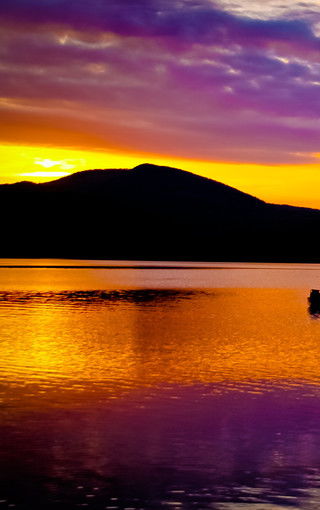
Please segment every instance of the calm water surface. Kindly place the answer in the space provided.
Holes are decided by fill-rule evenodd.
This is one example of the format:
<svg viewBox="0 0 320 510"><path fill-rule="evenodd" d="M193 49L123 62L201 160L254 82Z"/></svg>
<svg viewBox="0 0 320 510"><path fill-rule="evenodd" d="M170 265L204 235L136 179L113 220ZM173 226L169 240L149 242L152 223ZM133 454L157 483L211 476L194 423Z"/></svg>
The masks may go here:
<svg viewBox="0 0 320 510"><path fill-rule="evenodd" d="M307 299L310 288L320 288L320 266L291 264L232 264L143 262L0 259L0 507L20 510L127 509L191 509L234 510L320 509L320 319L309 311Z"/></svg>

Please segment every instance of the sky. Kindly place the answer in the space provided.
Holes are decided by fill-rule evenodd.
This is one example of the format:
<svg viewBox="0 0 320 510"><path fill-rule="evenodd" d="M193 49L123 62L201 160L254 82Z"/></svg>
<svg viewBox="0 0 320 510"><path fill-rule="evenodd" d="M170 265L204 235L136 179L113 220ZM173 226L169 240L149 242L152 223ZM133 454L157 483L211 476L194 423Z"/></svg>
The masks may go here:
<svg viewBox="0 0 320 510"><path fill-rule="evenodd" d="M40 182L81 170L96 168L129 168L144 162L175 166L218 180L271 202L320 208L320 1L241 0L0 0L0 183L28 180Z"/></svg>

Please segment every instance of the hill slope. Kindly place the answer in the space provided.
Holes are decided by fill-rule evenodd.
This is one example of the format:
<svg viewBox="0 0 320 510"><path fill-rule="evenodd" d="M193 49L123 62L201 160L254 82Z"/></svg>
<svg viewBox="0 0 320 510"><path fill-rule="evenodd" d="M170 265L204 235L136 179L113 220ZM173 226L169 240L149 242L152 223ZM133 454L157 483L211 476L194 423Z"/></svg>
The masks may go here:
<svg viewBox="0 0 320 510"><path fill-rule="evenodd" d="M177 169L146 164L130 170L92 170L77 173L49 183L37 184L25 182L0 186L0 208L3 218L7 218L2 230L0 257L60 257L122 259L238 260L263 261L320 261L320 255L315 238L320 226L320 211L295 207L272 205L218 182Z"/></svg>

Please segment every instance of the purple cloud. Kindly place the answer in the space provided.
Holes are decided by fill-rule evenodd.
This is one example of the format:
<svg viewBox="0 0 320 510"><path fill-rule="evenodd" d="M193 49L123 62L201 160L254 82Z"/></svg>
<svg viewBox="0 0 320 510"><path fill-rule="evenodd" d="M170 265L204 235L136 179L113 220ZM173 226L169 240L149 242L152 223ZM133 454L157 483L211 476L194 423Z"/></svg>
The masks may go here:
<svg viewBox="0 0 320 510"><path fill-rule="evenodd" d="M74 126L87 124L89 131L106 146L124 147L131 150L161 152L196 158L252 160L258 162L294 162L296 153L311 153L319 150L320 83L319 40L309 19L255 19L233 14L204 0L176 2L172 0L107 1L33 0L3 0L0 5L3 29L0 38L0 96L7 99L0 108L8 115L41 119L45 117L55 125L57 116L54 110L59 103L60 118L66 117Z"/></svg>
<svg viewBox="0 0 320 510"><path fill-rule="evenodd" d="M89 3L85 0L72 1L68 0L3 0L0 5L0 14L4 20L15 23L54 24L82 31L109 31L122 35L138 37L171 37L188 42L209 42L255 44L275 41L306 45L311 48L319 48L319 41L305 20L266 20L237 17L213 6L204 0L196 3L186 0L182 2L163 0L140 0L133 3L128 0L113 1L93 0Z"/></svg>

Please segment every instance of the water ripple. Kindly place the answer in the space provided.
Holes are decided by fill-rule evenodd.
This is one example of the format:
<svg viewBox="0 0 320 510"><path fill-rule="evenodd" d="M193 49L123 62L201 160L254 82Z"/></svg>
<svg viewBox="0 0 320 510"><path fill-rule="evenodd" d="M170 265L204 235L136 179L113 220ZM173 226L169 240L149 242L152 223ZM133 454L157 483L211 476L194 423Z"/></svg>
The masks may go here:
<svg viewBox="0 0 320 510"><path fill-rule="evenodd" d="M145 303L174 301L182 299L190 299L196 294L198 294L202 291L184 291L165 289L158 290L148 289L133 289L129 290L121 290L105 291L101 290L79 291L58 291L38 292L16 291L4 291L0 292L0 305L7 304L13 305L16 304L25 304L29 306L33 304L59 303L63 304L67 303L82 304L92 304L97 303L102 304L111 302Z"/></svg>

